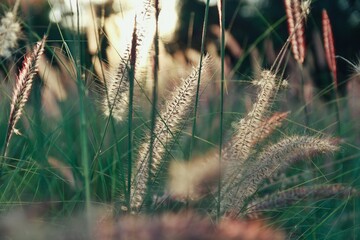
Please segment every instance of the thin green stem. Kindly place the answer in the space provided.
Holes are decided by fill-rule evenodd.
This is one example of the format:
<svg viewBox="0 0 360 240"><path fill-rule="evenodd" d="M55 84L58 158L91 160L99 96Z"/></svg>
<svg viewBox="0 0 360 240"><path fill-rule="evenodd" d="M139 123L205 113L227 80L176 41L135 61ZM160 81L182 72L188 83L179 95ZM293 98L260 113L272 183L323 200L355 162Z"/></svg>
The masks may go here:
<svg viewBox="0 0 360 240"><path fill-rule="evenodd" d="M192 129L192 133L191 138L189 155L189 159L191 159L194 142L196 132L197 114L198 104L199 100L200 82L201 78L202 62L205 50L205 45L207 30L208 20L209 4L210 0L207 0L206 4L204 20L202 34L201 50L200 54L199 71L197 85L195 102L194 111L194 115Z"/></svg>
<svg viewBox="0 0 360 240"><path fill-rule="evenodd" d="M90 171L88 150L87 133L87 126L85 108L84 100L85 96L85 88L83 80L82 82L81 64L82 50L81 52L82 46L80 36L80 22L79 15L80 17L79 1L77 0L77 36L78 50L77 54L78 56L76 67L77 77L77 86L79 98L79 106L80 128L80 141L81 155L81 159L83 170L84 181L85 187L85 203L86 211L89 221L91 204L90 179Z"/></svg>
<svg viewBox="0 0 360 240"><path fill-rule="evenodd" d="M223 135L223 126L224 104L224 92L225 70L225 0L221 1L221 20L220 18L221 24L221 78L220 99L220 126L219 147L219 170L218 187L218 191L217 214L217 218L219 221L220 216L221 206L221 169L222 157Z"/></svg>
<svg viewBox="0 0 360 240"><path fill-rule="evenodd" d="M108 92L108 88L103 64L100 64L101 71L102 77L104 80L104 85L105 93L108 105L110 110L109 113L109 117L106 122L102 136L96 152L92 162L94 165L92 169L94 173L96 172L98 163L98 159L101 153L101 150L103 146L106 134L111 122L112 131L115 139L117 139L116 129L115 126L114 119L111 117L115 106L115 102L119 94L120 90L119 87L114 98L113 102L110 101ZM113 175L111 183L111 200L114 201L116 197L116 172L117 162L121 163L120 164L120 170L123 170L122 174L120 174L120 181L121 187L120 189L124 191L122 195L126 195L126 190L124 165L120 159L121 153L120 148L118 143L116 141L116 151L118 158L113 157L112 164L112 168ZM102 54L100 50L101 42L103 31L100 31L100 39L96 38L98 49L98 54L99 62L102 58ZM120 199L120 201L124 201L124 199ZM123 76L121 80L122 82L124 77ZM119 86L122 83L120 82ZM93 16L94 18L97 16ZM96 27L95 23L94 24Z"/></svg>
<svg viewBox="0 0 360 240"><path fill-rule="evenodd" d="M278 20L263 32L249 47L250 48L246 49L242 55L235 64L230 73L229 74L229 79L232 79L236 72L238 71L242 64L245 60L250 54L259 44L262 41L271 33L273 32L275 28L277 28L280 24L286 20L286 16L285 16Z"/></svg>

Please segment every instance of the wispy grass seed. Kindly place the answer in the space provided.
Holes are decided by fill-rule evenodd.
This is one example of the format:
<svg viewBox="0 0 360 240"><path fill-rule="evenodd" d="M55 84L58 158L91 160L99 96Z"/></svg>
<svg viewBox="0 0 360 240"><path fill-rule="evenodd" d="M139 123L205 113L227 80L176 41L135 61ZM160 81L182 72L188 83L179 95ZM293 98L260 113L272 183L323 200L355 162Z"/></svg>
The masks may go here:
<svg viewBox="0 0 360 240"><path fill-rule="evenodd" d="M139 210L142 205L146 193L148 178L153 179L157 175L163 159L166 154L167 148L173 142L175 137L180 130L182 125L187 121L187 117L192 111L195 100L199 72L197 66L192 72L175 90L173 94L167 99L156 121L154 131L152 134L154 134L153 150L150 171L153 176L148 176L149 170L149 159L150 135L145 136L144 142L139 149L139 154L136 163L136 170L133 180L131 197L132 209ZM211 59L209 56L203 58L202 67L202 77L211 63ZM204 80L201 84L205 84Z"/></svg>
<svg viewBox="0 0 360 240"><path fill-rule="evenodd" d="M24 107L27 101L31 91L34 76L37 73L39 60L44 51L46 37L44 36L42 40L38 42L31 53L27 54L24 60L23 65L16 79L16 84L13 93L12 97L10 114L5 142L4 149L4 156L6 155L6 151L10 141L12 134L17 131L15 127L16 124L20 118Z"/></svg>
<svg viewBox="0 0 360 240"><path fill-rule="evenodd" d="M16 19L16 17L13 12L7 12L3 18L1 19L0 26L0 57L4 57L7 58L11 56L13 52L13 49L17 47L18 38L19 38L21 32L21 28L19 23Z"/></svg>

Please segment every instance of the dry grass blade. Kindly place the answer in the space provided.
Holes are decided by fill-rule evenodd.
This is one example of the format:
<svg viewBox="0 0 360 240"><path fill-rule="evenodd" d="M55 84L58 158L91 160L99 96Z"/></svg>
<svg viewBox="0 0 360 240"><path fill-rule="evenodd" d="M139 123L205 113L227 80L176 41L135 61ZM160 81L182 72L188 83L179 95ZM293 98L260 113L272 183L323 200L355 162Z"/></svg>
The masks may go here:
<svg viewBox="0 0 360 240"><path fill-rule="evenodd" d="M301 6L300 0L284 0L286 12L288 25L289 33L291 40L292 51L297 62L301 65L304 61L305 55L305 50L304 27L304 17L307 13L303 14L302 4Z"/></svg>
<svg viewBox="0 0 360 240"><path fill-rule="evenodd" d="M325 52L326 60L329 68L332 73L335 87L337 87L337 70L335 56L335 51L333 34L331 24L326 10L324 9L322 12L322 18L323 36Z"/></svg>
<svg viewBox="0 0 360 240"><path fill-rule="evenodd" d="M339 199L343 198L347 198L358 194L357 190L350 187L337 184L332 185L316 186L311 186L299 187L284 191L273 194L257 200L250 204L246 212L247 217L254 219L260 217L262 212L266 210L285 207L290 206L298 202L306 199L317 200L322 200L331 198L335 198Z"/></svg>
<svg viewBox="0 0 360 240"><path fill-rule="evenodd" d="M4 155L5 157L9 142L12 135L16 130L15 126L21 115L23 109L27 101L31 91L34 76L37 73L39 60L44 50L46 38L45 35L42 40L37 43L32 52L27 55L24 60L23 65L17 77L16 81L16 85L14 89L12 98L10 114L4 148Z"/></svg>

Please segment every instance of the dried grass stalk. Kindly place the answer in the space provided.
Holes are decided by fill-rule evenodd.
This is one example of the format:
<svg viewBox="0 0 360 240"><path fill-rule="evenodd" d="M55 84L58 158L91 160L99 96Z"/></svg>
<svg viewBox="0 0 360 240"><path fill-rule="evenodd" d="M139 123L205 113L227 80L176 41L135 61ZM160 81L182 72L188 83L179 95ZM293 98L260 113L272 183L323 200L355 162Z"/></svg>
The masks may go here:
<svg viewBox="0 0 360 240"><path fill-rule="evenodd" d="M265 116L269 113L270 108L274 98L277 92L278 85L276 82L276 75L269 71L265 70L261 74L261 79L253 82L253 84L259 87L259 91L258 93L256 102L254 104L252 109L245 118L241 119L233 125L235 132L230 153L225 152L224 160L229 161L235 161L240 164L247 158L250 153L254 141L255 141L259 138L261 130L260 128L264 121Z"/></svg>
<svg viewBox="0 0 360 240"><path fill-rule="evenodd" d="M136 170L134 176L133 176L131 196L131 208L136 211L141 208L146 192L148 180L153 181L158 173L159 168L163 162L162 162L167 150L167 146L171 145L175 137L180 130L183 124L187 121L188 117L192 110L195 101L197 84L199 73L199 67L193 69L192 73L175 89L173 94L167 100L160 113L160 118L156 121L154 129L153 155L152 155L150 172L153 176L149 176L149 169L150 135L146 135L144 143L139 147L139 153L136 164ZM210 66L211 59L209 56L205 56L202 63L202 69L201 76L204 77L204 74Z"/></svg>
<svg viewBox="0 0 360 240"><path fill-rule="evenodd" d="M129 89L130 85L129 80L129 74L133 75L132 78L135 78L135 68L137 73L140 68L140 62L143 62L148 54L148 49L144 51L144 39L148 37L149 32L148 28L151 17L154 13L153 7L151 1L147 0L142 2L141 8L137 12L134 23L134 28L126 49L116 53L121 55L120 61L116 61L116 67L110 66L109 70L106 74L105 82L107 90L107 92L104 96L101 103L103 111L106 116L111 116L118 121L122 121L126 115L129 103Z"/></svg>
<svg viewBox="0 0 360 240"><path fill-rule="evenodd" d="M211 152L201 157L194 159L189 162L174 162L170 165L169 172L169 189L170 195L174 198L182 200L184 199L191 200L197 200L212 192L213 189L218 178L219 170L218 153L211 151ZM275 129L281 125L283 120L288 116L289 112L277 112L261 124L260 130L260 134L257 140L252 143L252 146L260 142L271 134ZM224 152L232 152L234 140L230 140L224 149ZM227 163L229 167L235 169L238 173L239 167L236 163Z"/></svg>
<svg viewBox="0 0 360 240"><path fill-rule="evenodd" d="M301 64L304 62L305 54L305 49L304 26L304 16L307 14L303 14L304 8L303 10L301 5L300 0L284 0L286 13L287 17L289 36L290 35L292 50L294 57L299 64Z"/></svg>
<svg viewBox="0 0 360 240"><path fill-rule="evenodd" d="M269 146L258 156L253 164L242 170L241 177L242 175L241 181L233 185L231 189L228 189L228 192L224 200L224 208L227 209L235 208L238 214L244 205L245 200L256 192L259 186L264 180L281 171L282 171L291 164L293 164L302 159L324 153L332 153L338 150L337 141L331 138L320 138L308 136L293 136L280 140L279 142Z"/></svg>
<svg viewBox="0 0 360 240"><path fill-rule="evenodd" d="M266 117L269 112L275 96L278 91L279 85L276 80L276 75L270 71L264 70L261 74L261 79L253 83L260 87L258 94L257 99L248 115L236 123L234 124L235 134L225 147L223 160L226 162L226 167L224 179L226 179L224 189L234 182L237 182L240 177L238 169L242 167L244 163L249 156L255 144L259 142L264 137L263 132L264 123L266 126ZM282 86L286 86L287 82L284 80L281 84Z"/></svg>
<svg viewBox="0 0 360 240"><path fill-rule="evenodd" d="M334 84L336 88L338 84L337 81L337 70L335 56L335 51L333 34L331 24L326 10L324 9L322 12L322 17L323 37L326 60L329 68L333 76Z"/></svg>
<svg viewBox="0 0 360 240"><path fill-rule="evenodd" d="M265 197L257 200L251 203L247 209L245 215L249 218L253 219L261 217L261 213L271 209L287 207L297 203L306 199L317 200L323 200L332 198L341 199L350 197L359 194L358 191L351 187L345 186L338 184L334 184L332 185L308 186L303 187L299 187L284 191L279 192Z"/></svg>
<svg viewBox="0 0 360 240"><path fill-rule="evenodd" d="M106 93L102 100L102 107L103 111L106 116L111 116L118 121L122 121L127 111L128 104L129 98L129 86L128 63L128 59L121 59L120 63L118 64L117 68L110 67L110 70L106 74L105 82L106 82L107 93Z"/></svg>
<svg viewBox="0 0 360 240"><path fill-rule="evenodd" d="M253 145L259 143L265 139L269 136L274 132L276 128L281 126L283 122L288 116L290 112L276 112L269 118L265 121L263 123L260 127L260 134L257 140L253 142Z"/></svg>
<svg viewBox="0 0 360 240"><path fill-rule="evenodd" d="M32 52L27 55L24 60L23 65L18 75L16 80L16 84L14 89L12 98L10 114L8 125L7 133L5 141L4 155L6 155L6 150L9 144L12 134L16 131L15 126L21 115L23 109L27 101L31 91L34 76L37 73L39 60L44 51L46 37L44 36L42 40L37 43Z"/></svg>

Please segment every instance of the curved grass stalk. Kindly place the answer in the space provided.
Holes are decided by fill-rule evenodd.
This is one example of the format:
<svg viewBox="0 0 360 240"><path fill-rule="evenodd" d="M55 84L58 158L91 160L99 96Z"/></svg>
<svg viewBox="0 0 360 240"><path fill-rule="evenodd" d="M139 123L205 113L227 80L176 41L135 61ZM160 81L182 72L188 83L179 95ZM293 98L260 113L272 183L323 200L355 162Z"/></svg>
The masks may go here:
<svg viewBox="0 0 360 240"><path fill-rule="evenodd" d="M38 69L39 60L44 51L46 37L44 36L42 40L37 43L32 52L27 55L24 60L23 65L16 79L16 84L14 89L11 103L11 107L4 147L3 151L3 155L5 158L11 137L14 132L18 132L15 127L16 124L20 118L24 107L30 95L31 89L32 89L33 79Z"/></svg>
<svg viewBox="0 0 360 240"><path fill-rule="evenodd" d="M261 213L271 209L287 207L309 198L312 200L323 200L332 198L341 199L359 195L359 192L355 189L351 187L345 186L338 184L333 184L331 185L309 186L302 187L298 187L288 190L283 191L273 194L269 195L250 203L244 215L252 219L257 219L261 217Z"/></svg>
<svg viewBox="0 0 360 240"><path fill-rule="evenodd" d="M320 138L308 136L293 136L280 140L279 142L269 146L257 157L256 157L251 165L240 170L242 178L239 182L232 183L232 187L228 189L227 196L224 200L226 202L224 210L234 208L236 215L239 213L244 206L245 200L256 192L259 186L264 180L277 172L284 171L290 164L294 164L304 158L326 153L332 153L338 150L335 140L330 138Z"/></svg>

